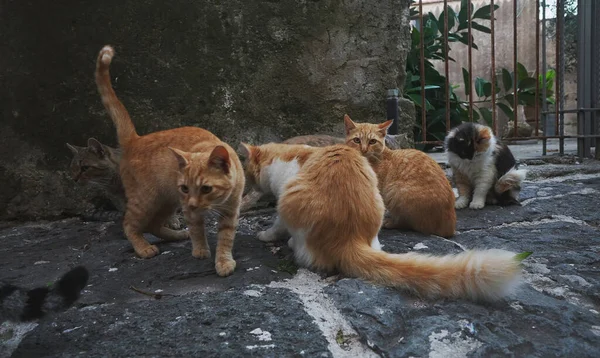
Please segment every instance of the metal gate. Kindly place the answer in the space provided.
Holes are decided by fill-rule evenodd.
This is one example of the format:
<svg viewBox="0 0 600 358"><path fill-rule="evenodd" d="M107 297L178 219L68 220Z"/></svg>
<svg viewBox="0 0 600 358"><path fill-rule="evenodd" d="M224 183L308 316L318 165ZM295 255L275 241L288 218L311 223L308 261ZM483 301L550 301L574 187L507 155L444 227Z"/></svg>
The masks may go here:
<svg viewBox="0 0 600 358"><path fill-rule="evenodd" d="M577 152L580 157L590 157L600 133L600 23L593 20L600 19L600 0L515 0L483 1L413 0L411 15L414 22L412 37L415 58L419 60L411 73L410 53L407 62L407 81L403 94L415 103L419 117L416 124L416 145L440 145L442 140L440 133L446 132L460 121L485 121L492 127L496 135L508 134L511 141L537 140L542 146L542 154L546 156L548 140L558 140L558 154L565 154L565 139L577 140ZM518 28L518 20L525 7L535 5L534 28L531 34ZM450 63L462 66L464 99L460 99L455 86L450 81ZM478 50L476 60L489 59L489 78L473 77L474 50ZM498 47L506 49L511 40L512 60L507 68L497 68ZM532 56L528 51L535 51L535 69L529 72L519 60L524 55ZM512 24L499 24L496 14L501 5L506 16L509 6L512 13ZM565 74L571 76L570 85L576 80L576 100L565 94ZM483 47L489 46L489 52L483 53L475 43L474 32L489 35ZM532 133L524 136L519 131L524 119L518 116L521 109L528 111L527 121ZM452 59L451 46L466 46L466 56ZM519 51L520 41L530 40L533 35L536 39L527 49ZM565 128L565 116L576 117L576 126L569 125L568 134ZM499 113L508 123L508 128L499 128ZM440 77L436 77L434 69L437 65ZM498 25L504 26L499 37ZM600 150L596 150L596 157L600 159ZM437 135L431 128L440 128Z"/></svg>

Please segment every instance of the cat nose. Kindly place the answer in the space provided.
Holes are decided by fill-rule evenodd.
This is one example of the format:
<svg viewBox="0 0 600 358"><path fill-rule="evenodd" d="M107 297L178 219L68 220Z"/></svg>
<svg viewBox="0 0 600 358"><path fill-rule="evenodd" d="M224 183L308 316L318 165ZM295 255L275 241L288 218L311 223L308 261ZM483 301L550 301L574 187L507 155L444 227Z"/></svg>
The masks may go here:
<svg viewBox="0 0 600 358"><path fill-rule="evenodd" d="M368 146L361 146L361 152L366 153L368 148L366 147Z"/></svg>
<svg viewBox="0 0 600 358"><path fill-rule="evenodd" d="M193 198L188 201L188 207L192 210L194 210L198 208L198 203L197 199Z"/></svg>

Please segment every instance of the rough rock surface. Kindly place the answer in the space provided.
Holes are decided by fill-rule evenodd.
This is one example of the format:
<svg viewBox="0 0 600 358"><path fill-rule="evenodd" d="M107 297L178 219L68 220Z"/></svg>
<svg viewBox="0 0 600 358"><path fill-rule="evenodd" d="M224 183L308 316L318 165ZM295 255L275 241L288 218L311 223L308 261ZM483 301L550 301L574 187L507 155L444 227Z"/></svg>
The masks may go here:
<svg viewBox="0 0 600 358"><path fill-rule="evenodd" d="M34 286L54 280L71 265L85 264L91 272L90 282L78 304L63 314L47 317L36 324L3 323L0 327L0 356L88 357L111 356L289 356L482 357L527 356L550 357L596 357L600 347L600 214L597 207L600 190L600 171L596 163L577 165L583 173L573 173L573 164L529 166L533 180L525 182L522 194L523 206L487 207L481 211L459 210L458 234L450 240L408 232L384 229L379 236L384 250L392 252L455 253L468 248L505 248L516 252L534 251L524 262L524 283L514 294L497 303L477 303L461 300L420 300L406 293L350 278L326 277L302 269L298 271L288 260L290 252L284 242L266 245L253 238L258 231L267 227L273 218L272 208L242 218L234 253L238 266L233 276L217 278L211 261L191 258L189 242L159 244L162 254L148 261L136 258L117 223L83 222L77 219L30 223L0 230L0 278ZM160 300L134 291L130 287L152 294L162 294ZM209 239L214 247L215 231L213 225L209 229Z"/></svg>
<svg viewBox="0 0 600 358"><path fill-rule="evenodd" d="M342 133L344 112L359 120L385 120L385 97L387 88L402 88L406 54L410 47L408 0L299 1L295 0L261 1L233 0L229 1L183 0L167 2L155 0L130 1L107 0L100 2L63 1L3 1L0 7L0 46L3 54L0 58L0 175L0 220L19 218L56 218L86 209L85 201L59 171L66 169L70 155L64 142L82 145L92 136L109 145L115 145L115 133L98 97L93 78L96 54L105 43L114 44L117 54L111 69L116 91L132 115L139 134L187 125L205 127L236 147L239 140L257 143L316 133ZM402 129L412 134L413 117L403 117ZM403 113L410 103L401 102Z"/></svg>

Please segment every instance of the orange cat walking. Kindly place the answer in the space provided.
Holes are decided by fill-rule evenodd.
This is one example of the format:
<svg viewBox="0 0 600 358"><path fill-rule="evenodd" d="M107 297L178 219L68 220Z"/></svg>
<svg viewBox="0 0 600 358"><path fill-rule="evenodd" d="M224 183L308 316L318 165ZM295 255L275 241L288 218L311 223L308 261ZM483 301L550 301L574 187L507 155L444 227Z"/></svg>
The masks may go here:
<svg viewBox="0 0 600 358"><path fill-rule="evenodd" d="M436 162L423 152L412 149L391 150L385 146L385 138L388 128L392 124L391 120L381 124L354 123L347 114L344 118L346 133L346 141L347 145L357 149L368 159L378 177L380 190L387 209L391 216L383 222L385 228L409 229L427 234L432 234L444 237L454 236L456 223L455 198L452 188L444 172Z"/></svg>
<svg viewBox="0 0 600 358"><path fill-rule="evenodd" d="M345 275L366 279L382 284L406 289L425 297L463 297L473 299L498 299L511 291L519 281L520 267L520 257L511 252L500 250L468 251L460 254L437 257L412 253L402 254L390 254L382 251L377 236L384 216L384 204L378 189L376 175L366 159L357 151L345 145L337 145L321 148L298 145L270 144L259 146L250 146L242 143L239 150L243 157L248 183L261 192L274 194L278 199L278 217L272 228L260 233L259 240L270 241L292 235L287 244L294 250L295 261L300 265L326 271L338 270Z"/></svg>
<svg viewBox="0 0 600 358"><path fill-rule="evenodd" d="M204 215L211 210L219 215L218 238L216 253L216 271L221 276L231 275L237 265L232 256L233 241L238 221L240 201L245 181L240 161L232 148L207 130L194 127L185 127L157 132L142 136L138 135L126 109L116 96L110 80L109 67L115 52L110 46L105 46L100 52L97 60L96 81L103 103L115 125L122 154L120 172L127 199L126 210L123 222L124 232L137 254L143 258L151 258L159 253L158 247L149 244L143 236L145 231L165 240L180 240L190 237L192 242L192 256L199 258L209 258L211 254L204 232ZM189 228L189 236L186 230L175 231L163 226L165 220L171 216L180 205Z"/></svg>

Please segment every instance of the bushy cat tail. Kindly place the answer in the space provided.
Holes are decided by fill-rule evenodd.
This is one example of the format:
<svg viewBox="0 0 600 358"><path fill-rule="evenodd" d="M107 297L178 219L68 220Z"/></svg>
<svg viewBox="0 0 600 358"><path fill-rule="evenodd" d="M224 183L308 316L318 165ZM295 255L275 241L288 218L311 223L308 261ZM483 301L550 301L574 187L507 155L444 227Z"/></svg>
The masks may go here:
<svg viewBox="0 0 600 358"><path fill-rule="evenodd" d="M115 54L114 50L110 45L105 45L98 54L95 76L97 87L104 106L112 120L116 128L118 137L119 145L125 147L130 140L138 137L134 126L127 110L115 94L110 77L109 67Z"/></svg>
<svg viewBox="0 0 600 358"><path fill-rule="evenodd" d="M495 186L496 193L500 194L512 189L520 189L522 181L525 179L527 171L524 169L517 169L513 167L509 171L499 178Z"/></svg>
<svg viewBox="0 0 600 358"><path fill-rule="evenodd" d="M82 266L78 266L68 272L54 284L48 287L40 287L28 290L12 285L7 285L0 288L0 322L4 319L16 321L28 321L37 319L42 317L49 313L64 311L71 306L80 297L80 293L87 284L89 275L87 269Z"/></svg>
<svg viewBox="0 0 600 358"><path fill-rule="evenodd" d="M405 289L425 298L435 298L439 297L454 298L465 298L477 301L493 301L499 299L508 294L519 284L521 271L520 262L522 258L516 254L508 251L498 249L479 251L473 250L454 255L434 256L413 253L399 254L392 254L376 250L366 245L342 260L342 269L344 273L372 281L383 285Z"/></svg>

